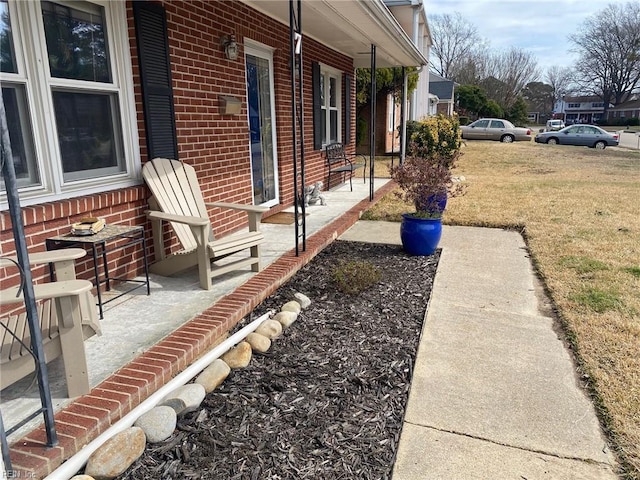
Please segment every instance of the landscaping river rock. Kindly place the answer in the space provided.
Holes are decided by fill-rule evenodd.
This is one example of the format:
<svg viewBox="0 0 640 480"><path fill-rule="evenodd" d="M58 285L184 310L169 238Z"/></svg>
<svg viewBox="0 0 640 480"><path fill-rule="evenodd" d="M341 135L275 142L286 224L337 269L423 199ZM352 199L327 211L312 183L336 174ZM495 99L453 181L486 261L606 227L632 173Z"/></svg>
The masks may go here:
<svg viewBox="0 0 640 480"><path fill-rule="evenodd" d="M295 322L272 337L271 347L263 353L255 351L246 367L233 369L218 387L208 393L198 409L178 415L176 429L166 440L147 444L144 452L119 479L185 479L390 479L402 425L419 338L439 255L412 258L395 246L336 241L255 310L254 318L270 310L280 311L282 306L302 295L310 301L298 314ZM379 271L381 279L356 294L343 293L334 279L336 269L347 266L349 271L359 272L352 262L365 262ZM355 276L349 286L366 285L367 279Z"/></svg>

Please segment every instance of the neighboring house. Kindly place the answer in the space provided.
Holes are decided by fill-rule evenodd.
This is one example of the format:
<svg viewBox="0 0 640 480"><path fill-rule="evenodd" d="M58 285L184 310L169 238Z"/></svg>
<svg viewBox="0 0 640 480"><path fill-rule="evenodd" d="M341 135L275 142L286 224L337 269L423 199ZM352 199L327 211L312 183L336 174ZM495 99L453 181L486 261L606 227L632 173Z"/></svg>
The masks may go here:
<svg viewBox="0 0 640 480"><path fill-rule="evenodd" d="M610 123L621 125L627 120L633 118L640 118L640 99L637 94L633 94L628 101L609 109L607 118Z"/></svg>
<svg viewBox="0 0 640 480"><path fill-rule="evenodd" d="M602 117L604 113L604 104L601 98L596 96L566 96L556 103L554 110L554 118L563 118L567 125L578 123L597 123Z"/></svg>
<svg viewBox="0 0 640 480"><path fill-rule="evenodd" d="M385 4L419 51L428 59L430 54L430 49L432 42L425 7L425 0L383 0ZM418 120L429 115L429 79L430 73L427 66L423 66L419 71L419 77L418 86L410 96L409 101L409 107L407 113L407 120Z"/></svg>
<svg viewBox="0 0 640 480"><path fill-rule="evenodd" d="M29 1L0 1L1 71L2 89L30 252L43 250L46 238L69 232L70 224L85 216L105 217L106 222L149 226L145 216L149 194L140 177L141 164L156 156L177 158L195 166L206 200L269 206L269 216L293 204L293 133L289 1L236 1ZM348 152L355 150L355 67L369 67L371 45L376 45L377 67L426 65L427 49L414 43L381 0L303 0L302 5L302 57L303 63L306 184L325 179L323 145L337 141L345 144ZM4 256L15 250L4 190L0 199L0 248ZM243 215L215 213L213 224L218 236L243 227ZM140 249L132 253L132 261L120 263L115 275L122 276L141 272L142 258ZM3 282L18 282L17 274Z"/></svg>
<svg viewBox="0 0 640 480"><path fill-rule="evenodd" d="M432 100L431 104L430 115L442 114L449 116L453 115L455 104L455 82L448 80L433 72L430 72L429 90Z"/></svg>
<svg viewBox="0 0 640 480"><path fill-rule="evenodd" d="M424 0L383 0L402 29L410 40L425 58L429 58L429 52L432 42L425 10ZM375 148L376 154L400 153L400 141L399 128L402 122L401 107L403 98L394 98L390 95L379 95L376 99L375 140ZM418 120L429 115L429 71L426 65L419 67L419 75L418 86L406 99L405 120ZM365 122L369 131L370 117L370 108L365 108L360 113L359 121ZM370 150L370 142L359 146L358 152L368 154Z"/></svg>

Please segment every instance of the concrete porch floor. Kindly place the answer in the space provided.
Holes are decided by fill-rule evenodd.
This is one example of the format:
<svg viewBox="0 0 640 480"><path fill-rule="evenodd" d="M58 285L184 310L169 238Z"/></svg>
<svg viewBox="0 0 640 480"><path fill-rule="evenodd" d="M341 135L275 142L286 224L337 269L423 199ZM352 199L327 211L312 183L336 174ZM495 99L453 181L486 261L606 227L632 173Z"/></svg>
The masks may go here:
<svg viewBox="0 0 640 480"><path fill-rule="evenodd" d="M58 359L48 365L59 444L52 448L45 448L45 435L41 415L12 434L9 439L13 470L35 473L35 478L44 477L91 440L103 432L195 359L210 349L235 325L319 252L355 223L369 206L369 183L354 177L353 193L346 184L324 193L327 206L314 205L307 208L307 250L295 256L294 225L261 224L267 241L262 247L263 271L257 274L247 271L232 272L215 279L212 291L200 290L196 268L176 277L150 276L151 295L147 297L145 287L104 306L104 318L101 322L103 334L88 339L85 343L91 390L87 395L72 399L67 399L62 362ZM0 406L5 428L9 429L41 405L33 375L0 392ZM376 200L393 187L387 179L375 179Z"/></svg>

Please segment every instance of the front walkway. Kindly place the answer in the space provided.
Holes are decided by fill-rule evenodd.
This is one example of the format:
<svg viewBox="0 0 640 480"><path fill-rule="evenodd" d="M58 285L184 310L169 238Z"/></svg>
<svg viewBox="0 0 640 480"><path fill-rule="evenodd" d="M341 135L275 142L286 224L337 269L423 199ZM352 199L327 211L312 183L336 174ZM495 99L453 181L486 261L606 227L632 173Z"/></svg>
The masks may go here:
<svg viewBox="0 0 640 480"><path fill-rule="evenodd" d="M355 223L369 206L369 185L355 179L353 193L344 185L324 194L328 205L307 207L307 250L295 256L294 225L262 224L266 239L262 252L265 268L261 273L233 272L214 280L213 291L200 290L196 269L180 277L151 276L151 296L146 296L143 289L105 306L105 314L102 323L103 335L86 340L87 360L92 390L88 395L72 400L67 399L62 366L60 360L50 363L49 370L59 444L51 449L44 448L46 437L42 426L32 431L38 422L30 424L14 433L9 439L13 469L34 472L37 478L45 476L114 423L223 338L228 331L324 248ZM2 391L1 409L6 429L10 428L28 413L40 407L37 385L31 383L32 378L28 378ZM376 200L393 187L386 179L375 179Z"/></svg>

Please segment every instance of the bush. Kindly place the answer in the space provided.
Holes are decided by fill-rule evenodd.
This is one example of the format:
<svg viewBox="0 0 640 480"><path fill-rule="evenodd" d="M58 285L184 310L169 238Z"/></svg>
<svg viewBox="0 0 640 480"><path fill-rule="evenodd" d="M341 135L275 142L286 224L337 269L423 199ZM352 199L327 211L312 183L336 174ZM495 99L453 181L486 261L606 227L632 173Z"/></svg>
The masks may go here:
<svg viewBox="0 0 640 480"><path fill-rule="evenodd" d="M605 125L616 126L636 126L640 125L640 118L636 117L627 117L629 118L621 117L623 118L617 117L619 118L614 118L609 120L605 119L601 119L597 121L597 125L607 126Z"/></svg>
<svg viewBox="0 0 640 480"><path fill-rule="evenodd" d="M442 115L436 115L438 116L428 117L420 122L412 122L411 129L411 135L409 135L409 128L407 128L407 138L409 141L407 151L408 154L413 156L428 157L435 155L441 155L445 157L453 157L456 152L460 149L461 143L461 134L457 118L453 118Z"/></svg>
<svg viewBox="0 0 640 480"><path fill-rule="evenodd" d="M333 278L336 283L339 290L346 294L355 295L360 293L380 281L381 275L379 269L369 262L363 261L352 261L348 262L343 262L333 271Z"/></svg>

